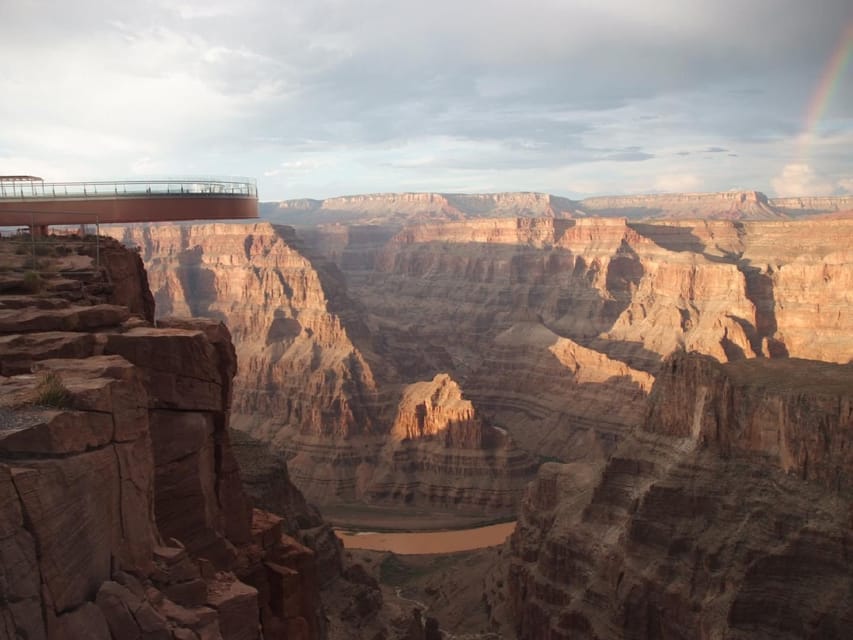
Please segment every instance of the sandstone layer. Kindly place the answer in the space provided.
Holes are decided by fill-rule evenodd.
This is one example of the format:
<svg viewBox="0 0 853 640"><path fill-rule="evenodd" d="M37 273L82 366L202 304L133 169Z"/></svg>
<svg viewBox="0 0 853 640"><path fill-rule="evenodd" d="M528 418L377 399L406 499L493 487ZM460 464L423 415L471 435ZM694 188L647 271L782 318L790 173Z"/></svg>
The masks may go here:
<svg viewBox="0 0 853 640"><path fill-rule="evenodd" d="M374 348L401 369L423 377L444 369L453 373L479 408L527 448L545 455L556 450L564 460L592 444L607 449L617 433L637 423L642 411L642 392L652 381L635 373L641 371L654 375L664 357L678 349L698 350L724 361L746 358L792 356L846 362L853 358L850 285L852 260L845 240L853 231L848 220L779 222L681 221L645 223L610 220L493 219L414 225L396 234L375 257L372 269L360 265L344 269L352 295L368 310L371 330L383 340ZM573 384L575 366L555 358L558 343L580 355L592 384ZM626 399L621 416L612 410L613 398ZM562 445L549 436L559 433Z"/></svg>
<svg viewBox="0 0 853 640"><path fill-rule="evenodd" d="M121 240L138 245L147 265L154 297L165 314L209 315L226 320L232 329L240 365L235 380L232 424L287 457L290 476L310 500L329 505L353 502L404 504L443 509L476 509L484 513L507 515L513 511L525 483L531 478L536 464L507 437L483 436L475 448L452 439L439 443L430 435L402 445L390 435L408 384L421 380L421 371L404 362L391 363L381 352L383 337L369 332L361 305L350 296L342 275L334 264L303 247L290 229L260 224L111 229Z"/></svg>
<svg viewBox="0 0 853 640"><path fill-rule="evenodd" d="M51 238L51 255L38 265L45 275L37 281L15 267L16 255L6 243L0 243L5 265L0 303L0 600L0 638L125 640L131 638L194 640L325 637L329 623L321 601L320 588L334 589L351 624L372 623L382 605L378 585L348 580L337 542L318 560L318 553L284 532L282 517L253 508L244 491L227 430L236 359L227 328L212 320L161 320L156 329L144 316L154 312L140 257L103 239L97 265L95 245L68 238ZM329 529L317 520L286 529L311 544ZM291 485L287 493L298 510L301 498Z"/></svg>
<svg viewBox="0 0 853 640"><path fill-rule="evenodd" d="M851 623L853 577L849 570L852 465L849 453L853 429L853 367L811 361L752 359L722 365L708 356L679 354L667 360L655 384L643 426L622 443L604 467L581 463L544 465L525 498L516 531L504 551L505 564L490 580L487 594L495 619L508 620L519 638L764 638L845 638Z"/></svg>
<svg viewBox="0 0 853 640"><path fill-rule="evenodd" d="M532 462L524 461L512 443L543 461L606 459L623 435L641 422L646 394L664 358L678 349L695 350L724 361L791 356L844 363L853 358L851 307L852 258L844 239L853 233L850 220L629 222L625 219L523 218L464 219L411 225L392 233L394 225L334 226L303 233L268 225L203 225L118 229L115 234L139 246L163 312L215 315L232 325L241 365L235 381L234 424L276 448L289 458L292 478L313 500L342 503L354 500L396 503L449 495L466 486L481 492L484 479L496 475L494 499L475 498L475 504L504 504L504 492ZM452 457L438 465L428 446L390 455L391 430L407 385L429 381L439 374L450 375L489 426L505 430L511 439L509 453L495 467L486 448L441 452ZM434 469L455 470L437 486Z"/></svg>

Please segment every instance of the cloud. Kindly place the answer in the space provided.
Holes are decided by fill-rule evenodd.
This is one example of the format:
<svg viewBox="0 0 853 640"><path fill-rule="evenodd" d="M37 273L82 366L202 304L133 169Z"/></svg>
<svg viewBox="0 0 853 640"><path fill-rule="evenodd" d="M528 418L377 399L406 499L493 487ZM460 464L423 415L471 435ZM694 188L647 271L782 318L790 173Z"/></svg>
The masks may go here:
<svg viewBox="0 0 853 640"><path fill-rule="evenodd" d="M698 190L702 184L702 180L699 176L692 174L673 174L659 176L655 183L656 190L663 192L690 192Z"/></svg>
<svg viewBox="0 0 853 640"><path fill-rule="evenodd" d="M831 194L836 188L831 181L816 173L811 166L805 163L793 163L785 166L779 175L772 180L772 186L777 196L784 197L805 196Z"/></svg>
<svg viewBox="0 0 853 640"><path fill-rule="evenodd" d="M707 188L724 189L749 178L754 188L769 188L781 163L797 164L797 143L806 103L849 14L848 0L822 0L820 12L798 0L654 0L644 4L628 0L486 0L414 2L325 0L222 0L128 3L34 0L4 3L0 25L0 58L16 61L4 73L4 94L15 98L0 102L0 147L7 158L29 159L34 166L63 168L79 177L132 173L144 166L168 173L227 173L259 175L262 198L337 195L327 190L397 190L411 186L442 191L454 186L495 185L501 189L537 190L575 183L620 192L628 185L676 185L690 175ZM840 137L825 140L814 153L834 187L849 164L849 145ZM853 131L853 101L844 81L827 111L831 131ZM736 148L739 159L722 162L698 164L702 153L723 153Z"/></svg>

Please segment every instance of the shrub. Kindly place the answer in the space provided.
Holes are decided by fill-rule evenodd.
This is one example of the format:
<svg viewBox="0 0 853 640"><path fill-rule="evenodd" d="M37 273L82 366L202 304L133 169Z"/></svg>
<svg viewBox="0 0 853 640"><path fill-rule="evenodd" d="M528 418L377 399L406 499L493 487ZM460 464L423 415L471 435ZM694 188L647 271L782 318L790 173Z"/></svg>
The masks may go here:
<svg viewBox="0 0 853 640"><path fill-rule="evenodd" d="M43 281L39 273L33 271L29 271L24 274L23 283L26 290L32 293L36 293L42 290Z"/></svg>
<svg viewBox="0 0 853 640"><path fill-rule="evenodd" d="M42 377L36 390L36 395L33 403L37 405L58 408L66 408L70 407L72 398L71 393L64 385L59 375L54 372L47 372Z"/></svg>
<svg viewBox="0 0 853 640"><path fill-rule="evenodd" d="M40 256L54 256L56 253L54 247L46 244L35 244L34 251L35 255Z"/></svg>

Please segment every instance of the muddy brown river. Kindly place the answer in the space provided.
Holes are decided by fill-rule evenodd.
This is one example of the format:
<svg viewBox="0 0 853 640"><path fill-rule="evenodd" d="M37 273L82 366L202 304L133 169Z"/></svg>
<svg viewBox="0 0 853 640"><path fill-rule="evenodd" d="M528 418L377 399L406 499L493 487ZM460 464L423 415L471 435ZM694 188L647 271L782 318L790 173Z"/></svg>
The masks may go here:
<svg viewBox="0 0 853 640"><path fill-rule="evenodd" d="M515 527L515 522L510 522L476 528L461 530L426 532L394 532L390 533L370 532L352 532L344 530L336 530L335 532L346 548L388 551L398 554L430 554L449 553L472 550L502 544Z"/></svg>

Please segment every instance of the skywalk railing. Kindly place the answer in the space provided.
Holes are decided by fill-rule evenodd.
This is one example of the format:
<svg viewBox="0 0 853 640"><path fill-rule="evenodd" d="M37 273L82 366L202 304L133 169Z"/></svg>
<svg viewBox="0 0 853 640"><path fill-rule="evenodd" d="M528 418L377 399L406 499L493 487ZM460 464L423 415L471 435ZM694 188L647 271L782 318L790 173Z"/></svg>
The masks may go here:
<svg viewBox="0 0 853 640"><path fill-rule="evenodd" d="M25 181L0 181L0 199L27 199L109 198L163 196L178 197L182 196L203 197L258 197L256 181L248 178L194 178L110 181L64 182L44 182L39 180Z"/></svg>

